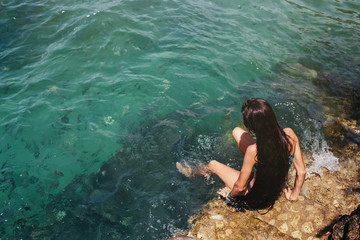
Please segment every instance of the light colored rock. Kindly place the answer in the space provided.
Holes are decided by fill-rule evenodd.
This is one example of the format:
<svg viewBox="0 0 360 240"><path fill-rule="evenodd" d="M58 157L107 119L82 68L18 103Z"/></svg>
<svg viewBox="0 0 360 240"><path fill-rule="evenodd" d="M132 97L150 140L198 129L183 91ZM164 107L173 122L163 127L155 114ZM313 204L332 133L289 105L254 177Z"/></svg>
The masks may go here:
<svg viewBox="0 0 360 240"><path fill-rule="evenodd" d="M297 231L292 232L291 235L292 237L298 239L302 239L302 235L300 231L297 230Z"/></svg>
<svg viewBox="0 0 360 240"><path fill-rule="evenodd" d="M286 213L281 213L283 214L279 214L277 218L277 220L282 221L286 221L288 218L288 214Z"/></svg>
<svg viewBox="0 0 360 240"><path fill-rule="evenodd" d="M323 224L323 217L321 216L317 216L319 215L315 216L314 222L316 226L319 226Z"/></svg>
<svg viewBox="0 0 360 240"><path fill-rule="evenodd" d="M298 223L300 219L300 215L295 215L293 219L292 219L290 223L293 228L294 228L298 227Z"/></svg>
<svg viewBox="0 0 360 240"><path fill-rule="evenodd" d="M249 215L248 213L243 213L235 211L224 203L222 200L214 200L208 204L208 206L194 219L193 226L188 235L203 240L207 239L209 240L224 239L228 240L249 239L272 239L276 240L285 239L293 239L291 236L283 234L275 227L267 223ZM211 216L217 216L219 215L223 216L224 225L219 225L219 217L212 218Z"/></svg>
<svg viewBox="0 0 360 240"><path fill-rule="evenodd" d="M211 219L218 220L223 220L224 219L222 215L214 215L210 217Z"/></svg>
<svg viewBox="0 0 360 240"><path fill-rule="evenodd" d="M306 233L313 233L314 231L314 230L313 226L311 222L305 222L302 226L301 230Z"/></svg>
<svg viewBox="0 0 360 240"><path fill-rule="evenodd" d="M289 229L288 225L286 224L288 223L283 223L279 228L279 230L283 233L287 233Z"/></svg>
<svg viewBox="0 0 360 240"><path fill-rule="evenodd" d="M353 191L350 189L357 189L358 186L355 184L346 180L338 178L336 174L324 169L322 176L318 175L309 177L305 182L303 188L303 192L306 197L311 199L332 211L342 215L348 214L357 207L360 203L360 193L357 191ZM332 181L325 181L329 179Z"/></svg>
<svg viewBox="0 0 360 240"><path fill-rule="evenodd" d="M228 237L232 235L233 233L234 232L230 229L226 229L225 232L226 236L228 236Z"/></svg>

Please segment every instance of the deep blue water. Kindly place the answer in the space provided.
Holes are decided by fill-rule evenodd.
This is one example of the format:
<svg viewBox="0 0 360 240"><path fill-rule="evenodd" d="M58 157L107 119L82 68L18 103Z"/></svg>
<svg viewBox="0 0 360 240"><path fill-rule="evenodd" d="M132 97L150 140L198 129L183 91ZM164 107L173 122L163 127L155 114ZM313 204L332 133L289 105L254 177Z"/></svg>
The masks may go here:
<svg viewBox="0 0 360 240"><path fill-rule="evenodd" d="M293 0L274 2L256 0L252 1L143 1L31 1L5 0L0 2L0 229L1 239L160 239L186 230L188 218L199 211L206 202L216 196L216 191L221 185L216 178L207 181L202 179L189 180L176 171L175 162L185 160L194 164L216 159L239 169L242 159L231 138L231 129L242 124L241 107L243 101L251 97L265 98L273 105L282 126L293 128L301 140L303 150L314 153L308 173L316 172L324 166L332 170L337 169L337 160L329 150L321 128L330 121L328 112L335 114L342 108L337 97L351 90L353 84L359 84L360 3L356 1L307 1Z"/></svg>

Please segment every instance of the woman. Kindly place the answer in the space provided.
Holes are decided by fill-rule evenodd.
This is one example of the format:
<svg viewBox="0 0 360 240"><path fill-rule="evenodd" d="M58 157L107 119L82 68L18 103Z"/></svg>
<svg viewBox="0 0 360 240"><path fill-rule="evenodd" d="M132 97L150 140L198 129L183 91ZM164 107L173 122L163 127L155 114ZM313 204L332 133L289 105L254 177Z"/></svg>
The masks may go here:
<svg viewBox="0 0 360 240"><path fill-rule="evenodd" d="M219 190L218 194L227 199L230 204L237 208L254 210L272 207L284 187L289 168L293 163L296 170L296 177L293 189L288 188L284 190L287 199L293 201L297 201L302 186L304 182L306 171L300 148L298 139L293 130L289 128L281 129L277 122L275 114L269 103L262 99L256 98L245 101L242 107L242 112L245 125L250 132L254 133L256 137L256 141L243 129L237 126L232 132L238 147L244 155L244 159L241 171L236 170L213 159L202 171L196 171L197 173L216 173L225 184L225 187ZM178 170L188 176L196 174L193 170L190 172L177 163Z"/></svg>

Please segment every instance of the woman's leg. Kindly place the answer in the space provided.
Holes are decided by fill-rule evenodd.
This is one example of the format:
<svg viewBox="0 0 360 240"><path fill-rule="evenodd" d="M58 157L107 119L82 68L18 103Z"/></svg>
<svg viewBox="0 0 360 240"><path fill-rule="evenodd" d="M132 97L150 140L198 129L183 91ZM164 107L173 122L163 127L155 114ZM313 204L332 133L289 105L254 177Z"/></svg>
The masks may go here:
<svg viewBox="0 0 360 240"><path fill-rule="evenodd" d="M209 170L219 176L221 180L225 183L226 186L232 189L234 184L238 179L240 173L241 172L230 167L215 160L212 160L207 166ZM248 133L243 129L239 127L234 128L234 129L232 133L237 145L242 153L245 154L247 147L251 145L256 143L249 133Z"/></svg>
<svg viewBox="0 0 360 240"><path fill-rule="evenodd" d="M202 165L195 167L196 168L190 166L187 162L184 162L183 165L178 162L176 164L178 171L187 177L191 178L209 175L209 176L213 173L215 173L224 182L226 186L232 189L239 176L240 173L241 172L230 167L215 160L213 160L207 165Z"/></svg>
<svg viewBox="0 0 360 240"><path fill-rule="evenodd" d="M256 143L254 139L252 138L250 134L243 129L239 127L235 127L237 128L234 128L232 134L236 142L238 147L243 154L245 155L245 154L247 147L251 145Z"/></svg>
<svg viewBox="0 0 360 240"><path fill-rule="evenodd" d="M181 173L188 177L194 177L203 176L210 173L214 173L220 177L225 184L227 186L232 189L234 184L237 180L241 172L230 167L215 160L212 160L207 166L203 165L195 169L191 168L185 161L185 167L178 162L177 161L176 166ZM243 129L237 126L232 133L237 145L242 153L245 154L247 147L253 144L255 144L255 140Z"/></svg>
<svg viewBox="0 0 360 240"><path fill-rule="evenodd" d="M209 170L219 176L221 180L225 183L225 186L230 187L228 188L232 189L240 174L240 171L234 169L230 167L215 160L212 160L207 166Z"/></svg>
<svg viewBox="0 0 360 240"><path fill-rule="evenodd" d="M196 167L192 167L185 161L184 160L183 165L178 162L176 164L178 171L184 175L189 178L198 177L210 177L211 172L209 170L207 165L201 163L197 166Z"/></svg>

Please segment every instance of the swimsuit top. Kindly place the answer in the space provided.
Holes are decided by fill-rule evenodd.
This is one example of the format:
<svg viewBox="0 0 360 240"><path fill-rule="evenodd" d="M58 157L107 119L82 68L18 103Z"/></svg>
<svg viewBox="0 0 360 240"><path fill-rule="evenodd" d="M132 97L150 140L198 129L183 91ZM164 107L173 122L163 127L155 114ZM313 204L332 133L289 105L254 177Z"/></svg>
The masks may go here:
<svg viewBox="0 0 360 240"><path fill-rule="evenodd" d="M289 153L289 168L291 168L293 162L294 156L295 155L290 155Z"/></svg>

